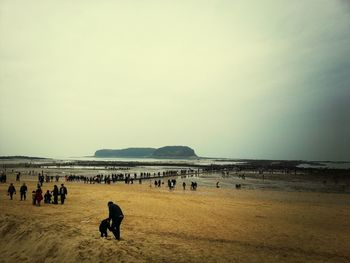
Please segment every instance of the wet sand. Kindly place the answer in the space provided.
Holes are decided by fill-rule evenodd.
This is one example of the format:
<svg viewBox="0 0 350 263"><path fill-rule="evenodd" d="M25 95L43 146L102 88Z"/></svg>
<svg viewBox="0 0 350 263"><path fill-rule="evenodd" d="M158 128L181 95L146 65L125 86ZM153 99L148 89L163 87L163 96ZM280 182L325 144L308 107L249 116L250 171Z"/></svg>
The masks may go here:
<svg viewBox="0 0 350 263"><path fill-rule="evenodd" d="M350 196L346 194L332 194L328 193L222 189L199 187L197 191L183 191L179 184L171 193L166 187L150 188L148 183L128 185L121 183L106 185L75 183L65 183L69 193L65 205L45 205L33 207L30 200L19 202L19 192L11 202L6 195L8 184L0 184L0 262L168 262L350 262ZM100 221L108 216L107 205L108 200L116 201L124 211L125 218L122 224L122 241L103 239L99 237L98 226ZM28 197L35 186L35 181L27 181L29 188ZM54 183L44 183L43 190L52 190ZM21 184L15 182L17 192ZM14 181L14 177L10 176L8 182Z"/></svg>

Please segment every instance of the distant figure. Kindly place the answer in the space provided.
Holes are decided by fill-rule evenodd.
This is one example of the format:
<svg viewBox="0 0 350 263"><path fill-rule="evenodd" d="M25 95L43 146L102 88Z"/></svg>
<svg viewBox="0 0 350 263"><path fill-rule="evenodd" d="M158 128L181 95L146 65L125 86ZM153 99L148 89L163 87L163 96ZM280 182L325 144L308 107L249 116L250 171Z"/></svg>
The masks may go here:
<svg viewBox="0 0 350 263"><path fill-rule="evenodd" d="M195 182L191 182L191 190L196 190L197 188L197 183Z"/></svg>
<svg viewBox="0 0 350 263"><path fill-rule="evenodd" d="M13 184L14 183L10 183L10 185L8 189L8 195L10 196L10 200L13 200L13 194L16 194L16 190Z"/></svg>
<svg viewBox="0 0 350 263"><path fill-rule="evenodd" d="M65 184L61 184L60 193L61 200L61 204L64 204L64 200L66 199L67 192L67 188L63 185Z"/></svg>
<svg viewBox="0 0 350 263"><path fill-rule="evenodd" d="M220 188L219 183L219 181L217 181L216 186L216 188Z"/></svg>
<svg viewBox="0 0 350 263"><path fill-rule="evenodd" d="M111 230L110 223L110 219L108 218L103 220L102 220L99 227L99 230L101 234L101 237L106 237L107 239L108 234L107 236L107 231L108 229Z"/></svg>
<svg viewBox="0 0 350 263"><path fill-rule="evenodd" d="M24 182L20 189L20 198L21 202L22 200L26 200L26 197L27 187L25 183Z"/></svg>
<svg viewBox="0 0 350 263"><path fill-rule="evenodd" d="M236 185L236 189L241 189L241 184L236 184L235 187Z"/></svg>
<svg viewBox="0 0 350 263"><path fill-rule="evenodd" d="M16 176L16 181L20 181L20 179L21 173L19 171Z"/></svg>
<svg viewBox="0 0 350 263"><path fill-rule="evenodd" d="M43 199L42 191L40 185L38 185L38 187L35 194L36 194L36 202L37 206L40 206L41 199L42 201Z"/></svg>
<svg viewBox="0 0 350 263"><path fill-rule="evenodd" d="M59 190L57 186L58 185L54 185L54 188L52 192L54 199L53 204L58 204L58 200Z"/></svg>
<svg viewBox="0 0 350 263"><path fill-rule="evenodd" d="M171 180L169 178L167 182L168 184L169 190L173 189L172 188Z"/></svg>
<svg viewBox="0 0 350 263"><path fill-rule="evenodd" d="M182 185L183 185L183 189L184 191L186 187L186 183L184 181Z"/></svg>
<svg viewBox="0 0 350 263"><path fill-rule="evenodd" d="M50 204L51 203L51 199L52 195L51 195L49 190L48 189L44 196L44 203Z"/></svg>
<svg viewBox="0 0 350 263"><path fill-rule="evenodd" d="M120 207L111 201L108 202L109 212L109 219L112 220L111 230L117 240L120 240L120 225L124 217L123 213Z"/></svg>

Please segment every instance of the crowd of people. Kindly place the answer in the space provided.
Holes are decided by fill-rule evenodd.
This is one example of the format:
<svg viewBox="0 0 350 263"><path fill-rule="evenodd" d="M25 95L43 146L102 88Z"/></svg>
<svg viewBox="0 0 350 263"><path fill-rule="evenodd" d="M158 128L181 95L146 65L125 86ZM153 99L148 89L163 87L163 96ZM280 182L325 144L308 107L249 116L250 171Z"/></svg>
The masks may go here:
<svg viewBox="0 0 350 263"><path fill-rule="evenodd" d="M177 176L181 175L181 178L186 178L186 176L193 176L194 170L188 169L190 170L166 170L168 171L149 173L151 172L131 173L122 173L102 174L98 174L94 176L90 176L70 174L65 176L65 180L69 182L82 182L88 184L103 184L101 183L108 184L115 183L122 180L126 184L133 184L135 179L141 184L144 179L148 179L157 178Z"/></svg>
<svg viewBox="0 0 350 263"><path fill-rule="evenodd" d="M54 185L53 191L47 190L43 197L43 195L42 186L40 182L41 181L38 182L36 190L32 190L32 204L37 206L41 206L41 202L44 198L44 203L49 204L58 204L58 199L60 196L60 201L62 205L64 204L66 197L68 193L67 188L62 183L60 188L59 189L57 185ZM20 192L20 201L25 201L27 198L27 193L28 189L27 184L23 183L19 190ZM16 193L16 189L12 182L11 184L10 182L7 193L11 201L12 199L13 201L13 197Z"/></svg>
<svg viewBox="0 0 350 263"><path fill-rule="evenodd" d="M150 186L152 186L152 177L157 178L154 182L154 187L161 187L165 180L161 180L162 175L163 176L173 177L167 180L167 184L170 190L175 189L177 182L175 177L180 175L182 179L186 173L184 169L179 171L167 171L154 173L144 172L137 174L126 173L103 175L105 174L97 174L96 176L70 175L65 176L65 180L68 182L101 183L109 184L112 182L123 181L127 184L133 184L133 180L138 179L141 184L143 179L148 179L150 182ZM60 189L55 183L52 190L47 190L43 193L43 187L44 183L54 182L54 181L58 182L60 178L58 175L54 176L50 176L42 171L36 174L38 178L36 190L32 190L32 204L35 206L41 206L42 201L46 204L57 204L60 202L63 206L68 193L67 189L62 182ZM99 227L101 233L101 237L107 237L107 230L111 231L116 239L120 241L120 226L124 216L122 211L118 205L108 201L109 217L103 220L102 221ZM20 201L26 201L28 188L25 182L19 187L20 197ZM7 193L10 199L13 200L16 193L16 188L14 184L10 183ZM197 182L191 181L191 190L197 190ZM0 177L1 181L6 183L6 173L2 173ZM16 172L16 180L18 183L21 179L21 172ZM183 181L182 185L184 190L186 190L186 183ZM34 170L29 172L34 175Z"/></svg>

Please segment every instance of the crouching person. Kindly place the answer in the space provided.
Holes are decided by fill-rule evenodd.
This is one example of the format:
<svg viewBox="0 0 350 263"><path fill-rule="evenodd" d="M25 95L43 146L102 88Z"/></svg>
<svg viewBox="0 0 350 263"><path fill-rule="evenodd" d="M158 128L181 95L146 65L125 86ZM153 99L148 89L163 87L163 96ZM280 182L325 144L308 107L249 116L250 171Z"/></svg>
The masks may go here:
<svg viewBox="0 0 350 263"><path fill-rule="evenodd" d="M107 230L111 230L110 223L110 219L108 218L103 220L102 220L99 227L99 230L101 234L101 237L106 237L107 239L108 233L107 235Z"/></svg>
<svg viewBox="0 0 350 263"><path fill-rule="evenodd" d="M51 195L49 190L48 189L44 196L44 203L49 204L51 203L51 199L52 195Z"/></svg>

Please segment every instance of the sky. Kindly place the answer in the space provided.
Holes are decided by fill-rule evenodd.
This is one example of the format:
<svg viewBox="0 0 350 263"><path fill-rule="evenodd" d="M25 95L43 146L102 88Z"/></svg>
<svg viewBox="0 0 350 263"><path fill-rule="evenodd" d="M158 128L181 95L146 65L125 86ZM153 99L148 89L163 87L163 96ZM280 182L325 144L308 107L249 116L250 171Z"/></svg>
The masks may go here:
<svg viewBox="0 0 350 263"><path fill-rule="evenodd" d="M186 145L192 147L199 156L237 158L327 160L350 161L350 2L345 0L271 1L218 1L188 0L180 1L36 0L27 1L11 0L0 0L0 155L22 155L52 157L90 156L98 149L116 149L130 147L159 147L167 145Z"/></svg>

